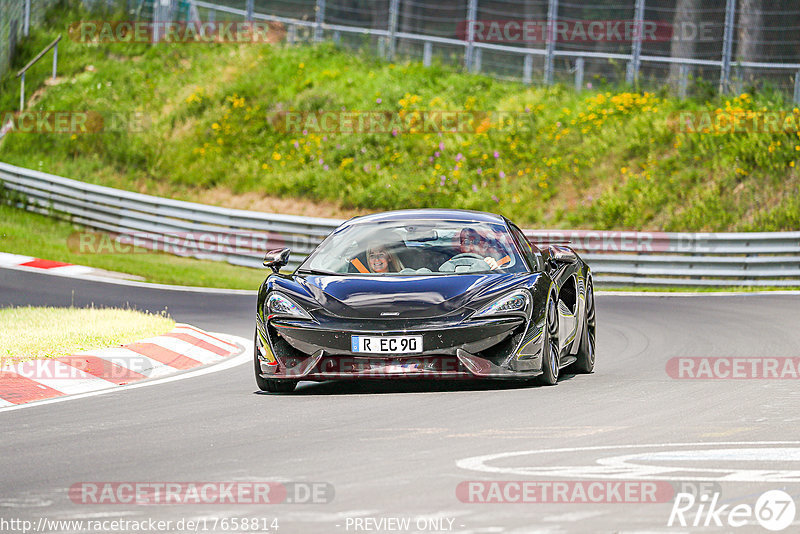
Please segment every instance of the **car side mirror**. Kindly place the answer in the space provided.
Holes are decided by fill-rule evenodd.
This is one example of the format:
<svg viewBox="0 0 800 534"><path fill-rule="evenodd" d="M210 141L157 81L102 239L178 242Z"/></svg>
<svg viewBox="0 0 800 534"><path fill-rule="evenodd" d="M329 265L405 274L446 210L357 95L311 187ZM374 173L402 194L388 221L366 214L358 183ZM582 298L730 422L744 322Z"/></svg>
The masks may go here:
<svg viewBox="0 0 800 534"><path fill-rule="evenodd" d="M288 264L291 249L287 248L276 249L266 252L263 262L264 266L271 268L273 272L277 273L283 267Z"/></svg>
<svg viewBox="0 0 800 534"><path fill-rule="evenodd" d="M554 246L550 246L550 257L551 261L561 264L569 264L576 263L578 259L576 254L570 247Z"/></svg>

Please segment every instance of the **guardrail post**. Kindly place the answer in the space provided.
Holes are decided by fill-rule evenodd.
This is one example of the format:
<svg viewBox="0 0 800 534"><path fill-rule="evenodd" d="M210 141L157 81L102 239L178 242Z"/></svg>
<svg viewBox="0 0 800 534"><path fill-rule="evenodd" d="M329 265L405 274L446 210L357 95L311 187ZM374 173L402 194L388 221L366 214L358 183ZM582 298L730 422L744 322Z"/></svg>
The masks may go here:
<svg viewBox="0 0 800 534"><path fill-rule="evenodd" d="M341 39L341 33L337 30L338 31L334 31L333 38L333 42L337 45L340 43Z"/></svg>
<svg viewBox="0 0 800 534"><path fill-rule="evenodd" d="M293 24L288 25L287 38L287 45L295 45L297 38L297 27Z"/></svg>
<svg viewBox="0 0 800 534"><path fill-rule="evenodd" d="M393 60L396 52L396 37L399 15L399 0L391 0L389 8L389 43L388 50L389 60Z"/></svg>
<svg viewBox="0 0 800 534"><path fill-rule="evenodd" d="M681 64L679 67L679 82L678 93L680 98L684 99L687 95L688 84L689 70L689 65L685 64Z"/></svg>
<svg viewBox="0 0 800 534"><path fill-rule="evenodd" d="M730 72L733 44L733 35L736 4L736 0L727 0L726 6L725 21L723 40L723 48L722 53L719 92L723 93L727 91L730 79Z"/></svg>
<svg viewBox="0 0 800 534"><path fill-rule="evenodd" d="M210 22L215 22L215 18L216 10L212 9L208 9L207 14L207 21Z"/></svg>
<svg viewBox="0 0 800 534"><path fill-rule="evenodd" d="M580 92L583 88L584 72L584 58L577 58L575 64L575 90Z"/></svg>
<svg viewBox="0 0 800 534"><path fill-rule="evenodd" d="M636 0L634 18L634 31L632 49L631 69L629 70L626 82L632 85L636 82L639 73L641 53L643 33L644 11L644 0Z"/></svg>
<svg viewBox="0 0 800 534"><path fill-rule="evenodd" d="M316 9L315 28L314 39L316 43L322 41L323 35L323 30L322 26L324 22L325 16L325 12L326 0L317 0L316 5Z"/></svg>
<svg viewBox="0 0 800 534"><path fill-rule="evenodd" d="M545 36L546 40L546 48L544 80L545 84L553 84L554 57L556 40L556 35L555 28L557 20L558 6L558 0L549 0L548 5L548 19L546 32Z"/></svg>
<svg viewBox="0 0 800 534"><path fill-rule="evenodd" d="M247 0L246 5L246 20L249 21L249 22L253 20L254 8L254 0Z"/></svg>
<svg viewBox="0 0 800 534"><path fill-rule="evenodd" d="M30 26L30 16L31 0L25 0L24 16L23 31L23 36L29 36Z"/></svg>
<svg viewBox="0 0 800 534"><path fill-rule="evenodd" d="M800 70L795 73L794 86L793 103L800 105Z"/></svg>
<svg viewBox="0 0 800 534"><path fill-rule="evenodd" d="M429 67L432 62L432 43L429 41L425 41L423 47L424 45L423 52L423 62L424 66Z"/></svg>
<svg viewBox="0 0 800 534"><path fill-rule="evenodd" d="M467 70L470 71L473 65L474 39L474 30L475 32L474 24L477 17L477 0L469 0L467 15L467 42L465 50L464 63Z"/></svg>
<svg viewBox="0 0 800 534"><path fill-rule="evenodd" d="M533 54L527 54L524 56L523 75L523 83L529 86L532 82L533 60Z"/></svg>

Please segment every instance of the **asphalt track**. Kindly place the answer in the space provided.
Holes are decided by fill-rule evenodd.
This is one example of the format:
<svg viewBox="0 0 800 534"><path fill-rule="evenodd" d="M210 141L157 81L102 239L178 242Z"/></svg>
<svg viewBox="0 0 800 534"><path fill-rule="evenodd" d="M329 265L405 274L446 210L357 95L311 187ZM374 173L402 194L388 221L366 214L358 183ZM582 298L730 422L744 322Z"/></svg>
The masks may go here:
<svg viewBox="0 0 800 534"><path fill-rule="evenodd" d="M303 383L294 395L268 395L256 391L251 364L166 384L0 413L0 531L22 532L3 520L114 520L172 520L171 527L140 532L177 532L177 520L206 518L206 533L219 518L278 518L281 533L392 532L769 532L752 519L742 528L667 525L673 503L632 503L576 502L492 504L461 502L455 489L464 481L649 480L689 484L700 471L725 503L754 503L762 491L783 488L800 507L800 391L797 380L677 380L664 371L668 360L677 356L800 357L800 295L765 295L668 297L601 295L597 297L598 329L597 369L593 375L565 376L555 388L456 382ZM155 311L167 309L175 319L212 331L252 338L255 295L154 290L13 270L0 270L0 305L130 306ZM67 495L70 486L85 481L144 482L324 482L333 486L336 495L329 503L252 505L242 504L74 504ZM596 468L629 454L640 455L634 463L667 465L669 474ZM410 519L409 529L395 528L399 524L356 520ZM50 525L50 532L87 532L84 526L57 527ZM422 529L418 519L441 519L440 528ZM528 450L526 454L480 460L473 457ZM216 532L265 530L232 528L217 522ZM571 465L554 476L542 468ZM798 518L785 531L798 531Z"/></svg>

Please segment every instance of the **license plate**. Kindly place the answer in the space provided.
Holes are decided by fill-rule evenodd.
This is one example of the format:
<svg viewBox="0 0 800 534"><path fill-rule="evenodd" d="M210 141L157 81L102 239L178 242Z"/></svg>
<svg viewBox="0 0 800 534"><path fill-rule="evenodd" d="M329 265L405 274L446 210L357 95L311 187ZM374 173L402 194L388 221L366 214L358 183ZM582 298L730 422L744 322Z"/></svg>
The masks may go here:
<svg viewBox="0 0 800 534"><path fill-rule="evenodd" d="M370 353L385 354L383 353L395 354L420 353L423 351L422 342L422 336L351 336L351 348L352 352Z"/></svg>

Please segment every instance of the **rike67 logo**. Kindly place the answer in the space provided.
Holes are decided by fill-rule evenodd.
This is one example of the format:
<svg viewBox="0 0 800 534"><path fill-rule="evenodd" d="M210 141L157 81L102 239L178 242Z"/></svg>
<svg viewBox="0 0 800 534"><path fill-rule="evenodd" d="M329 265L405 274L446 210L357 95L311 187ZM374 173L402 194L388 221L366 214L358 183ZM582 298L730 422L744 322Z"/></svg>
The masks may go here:
<svg viewBox="0 0 800 534"><path fill-rule="evenodd" d="M795 518L796 512L796 506L791 496L782 490L770 490L760 495L754 506L747 504L721 504L720 499L720 493L703 494L698 497L688 493L680 493L676 495L667 525L671 526L718 527L738 528L747 525L758 524L769 531L781 531L791 525Z"/></svg>

